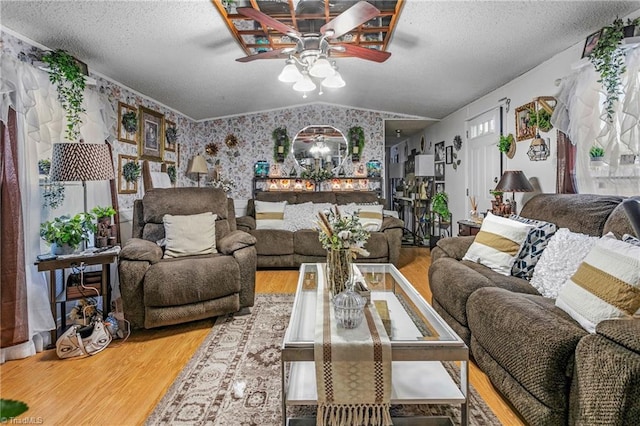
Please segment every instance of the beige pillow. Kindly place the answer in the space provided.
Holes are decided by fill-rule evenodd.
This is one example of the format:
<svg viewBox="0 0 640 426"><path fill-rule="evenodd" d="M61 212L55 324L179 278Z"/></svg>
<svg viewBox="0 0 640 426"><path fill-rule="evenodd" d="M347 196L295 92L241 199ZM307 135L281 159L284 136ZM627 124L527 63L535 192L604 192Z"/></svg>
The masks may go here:
<svg viewBox="0 0 640 426"><path fill-rule="evenodd" d="M513 265L530 230L534 228L534 225L527 224L488 213L482 224L481 228L468 250L463 259L482 264L499 273L505 275L511 275L511 270Z"/></svg>
<svg viewBox="0 0 640 426"><path fill-rule="evenodd" d="M256 229L284 229L284 210L287 203L286 201L278 202L273 202L257 201L254 202L255 209Z"/></svg>
<svg viewBox="0 0 640 426"><path fill-rule="evenodd" d="M366 230L370 232L376 232L380 231L382 225L383 219L383 205L379 204L374 205L357 205L357 214L359 218L361 223Z"/></svg>
<svg viewBox="0 0 640 426"><path fill-rule="evenodd" d="M217 253L216 247L215 230L215 222L218 216L210 212L192 215L164 215L163 220L165 231L165 249L164 258L174 258L187 256Z"/></svg>

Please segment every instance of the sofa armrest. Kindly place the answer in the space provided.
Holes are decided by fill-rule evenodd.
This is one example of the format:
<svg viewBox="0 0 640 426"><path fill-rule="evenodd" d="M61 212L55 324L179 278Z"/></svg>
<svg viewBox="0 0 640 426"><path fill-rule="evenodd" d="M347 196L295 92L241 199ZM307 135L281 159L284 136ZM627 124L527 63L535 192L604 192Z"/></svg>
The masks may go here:
<svg viewBox="0 0 640 426"><path fill-rule="evenodd" d="M384 217L383 220L380 231L385 231L388 229L403 229L404 227L404 222L401 220L397 218L393 217Z"/></svg>
<svg viewBox="0 0 640 426"><path fill-rule="evenodd" d="M216 245L218 250L222 253L227 255L231 255L236 251L246 247L254 246L256 243L256 238L248 233L238 230L229 233L219 240Z"/></svg>
<svg viewBox="0 0 640 426"><path fill-rule="evenodd" d="M458 260L462 260L462 259L473 242L476 236L464 236L462 237L450 237L439 239L436 246L431 252L432 262L442 257L449 257Z"/></svg>
<svg viewBox="0 0 640 426"><path fill-rule="evenodd" d="M237 229L246 232L257 229L256 228L256 222L254 217L250 216L242 216L236 218L236 223Z"/></svg>
<svg viewBox="0 0 640 426"><path fill-rule="evenodd" d="M119 259L121 259L132 261L146 261L154 264L158 262L162 259L163 253L162 249L156 244L147 240L136 238L132 238L126 242L119 254Z"/></svg>
<svg viewBox="0 0 640 426"><path fill-rule="evenodd" d="M596 325L596 332L597 334L605 337L613 342L639 354L640 354L640 319L618 319L614 320L605 320Z"/></svg>

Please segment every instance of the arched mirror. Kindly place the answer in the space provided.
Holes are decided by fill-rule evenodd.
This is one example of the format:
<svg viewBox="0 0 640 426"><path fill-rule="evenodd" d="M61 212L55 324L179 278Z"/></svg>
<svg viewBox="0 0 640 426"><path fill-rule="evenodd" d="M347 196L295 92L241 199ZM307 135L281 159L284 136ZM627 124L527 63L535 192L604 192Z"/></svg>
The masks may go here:
<svg viewBox="0 0 640 426"><path fill-rule="evenodd" d="M294 137L292 148L295 159L299 167L309 170L314 170L322 168L326 169L337 170L345 161L347 157L347 141L342 132L333 126L325 125L312 125L304 128Z"/></svg>

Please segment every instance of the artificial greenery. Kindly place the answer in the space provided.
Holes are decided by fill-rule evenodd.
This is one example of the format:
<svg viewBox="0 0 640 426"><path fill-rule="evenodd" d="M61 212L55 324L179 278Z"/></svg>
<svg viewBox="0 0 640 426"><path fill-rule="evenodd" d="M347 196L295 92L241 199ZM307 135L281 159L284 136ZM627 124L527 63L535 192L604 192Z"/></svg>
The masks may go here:
<svg viewBox="0 0 640 426"><path fill-rule="evenodd" d="M551 130L553 126L550 121L551 115L547 110L543 109L539 109L538 111L533 110L529 110L528 114L529 116L529 126L536 126L540 131L547 132Z"/></svg>
<svg viewBox="0 0 640 426"><path fill-rule="evenodd" d="M42 60L50 66L49 81L57 86L58 98L62 106L66 113L67 124L66 137L69 141L73 141L77 140L80 133L79 128L81 123L80 114L86 111L82 106L85 84L85 76L82 71L75 58L63 50L57 50L45 53Z"/></svg>
<svg viewBox="0 0 640 426"><path fill-rule="evenodd" d="M511 146L512 143L514 143L514 139L513 135L510 133L507 135L500 135L500 138L498 144L497 144L499 151L506 154L509 150Z"/></svg>
<svg viewBox="0 0 640 426"><path fill-rule="evenodd" d="M0 419L3 422L13 423L9 420L15 418L22 414L28 410L28 406L24 402L20 401L4 399L0 399Z"/></svg>
<svg viewBox="0 0 640 426"><path fill-rule="evenodd" d="M122 115L122 124L126 132L131 133L135 133L137 130L137 126L138 122L137 113L134 111L129 111Z"/></svg>
<svg viewBox="0 0 640 426"><path fill-rule="evenodd" d="M497 198L497 197L501 197L503 196L503 192L501 191L491 190L489 191L491 195Z"/></svg>
<svg viewBox="0 0 640 426"><path fill-rule="evenodd" d="M365 141L365 137L363 128L359 126L354 126L349 129L347 134L349 143L349 150L348 155L354 155L358 157L361 155L364 149ZM357 145L358 149L354 153L354 149Z"/></svg>
<svg viewBox="0 0 640 426"><path fill-rule="evenodd" d="M81 242L89 240L89 232L95 233L97 229L96 225L92 221L96 217L90 213L79 213L72 217L66 215L58 217L53 220L42 223L40 227L40 235L43 240L50 244L55 243L59 245L67 244L73 248L77 248Z"/></svg>
<svg viewBox="0 0 640 426"><path fill-rule="evenodd" d="M168 127L165 131L165 135L168 143L173 144L177 143L178 131L175 125L170 127Z"/></svg>
<svg viewBox="0 0 640 426"><path fill-rule="evenodd" d="M433 196L432 201L432 205L431 207L432 211L440 216L442 220L446 222L450 220L451 216L451 213L448 207L448 195L444 192L438 192Z"/></svg>
<svg viewBox="0 0 640 426"><path fill-rule="evenodd" d="M602 31L597 43L590 55L589 59L600 76L600 80L598 80L602 85L606 93L606 97L604 104L608 122L613 123L614 107L622 92L621 88L622 76L626 71L625 56L626 54L621 45L624 34L624 30L625 25L622 19L616 18L610 26L605 26ZM640 26L640 18L628 21L627 25Z"/></svg>
<svg viewBox="0 0 640 426"><path fill-rule="evenodd" d="M111 206L95 206L91 211L95 216L98 219L106 217L110 217L116 214L116 210Z"/></svg>
<svg viewBox="0 0 640 426"><path fill-rule="evenodd" d="M140 176L141 172L141 167L136 161L132 161L127 163L123 166L123 176L126 182L134 182L138 180Z"/></svg>
<svg viewBox="0 0 640 426"><path fill-rule="evenodd" d="M176 182L177 174L176 166L172 164L167 167L167 173L169 177L172 184L173 184Z"/></svg>
<svg viewBox="0 0 640 426"><path fill-rule="evenodd" d="M38 161L38 163L39 173L45 175L49 175L51 166L51 160L47 158L46 159L42 159Z"/></svg>
<svg viewBox="0 0 640 426"><path fill-rule="evenodd" d="M274 141L274 153L273 151L274 160L278 162L283 162L290 148L290 139L287 133L287 129L283 127L278 127L272 132L272 136ZM282 147L282 152L279 152L279 147Z"/></svg>
<svg viewBox="0 0 640 426"><path fill-rule="evenodd" d="M301 178L306 179L313 180L318 183L329 179L334 178L332 170L322 169L310 171L306 169L301 172Z"/></svg>
<svg viewBox="0 0 640 426"><path fill-rule="evenodd" d="M598 146L595 146L595 145L591 147L589 151L589 154L591 158L600 158L604 156L604 149Z"/></svg>
<svg viewBox="0 0 640 426"><path fill-rule="evenodd" d="M65 198L65 187L59 182L52 182L47 175L42 186L43 207L47 208L54 209L58 208L63 202Z"/></svg>

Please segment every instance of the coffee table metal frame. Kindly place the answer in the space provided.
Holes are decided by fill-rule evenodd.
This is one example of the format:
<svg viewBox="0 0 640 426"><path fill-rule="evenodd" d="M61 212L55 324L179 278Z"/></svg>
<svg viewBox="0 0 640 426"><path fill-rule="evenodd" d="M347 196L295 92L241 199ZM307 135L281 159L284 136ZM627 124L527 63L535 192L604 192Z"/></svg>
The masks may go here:
<svg viewBox="0 0 640 426"><path fill-rule="evenodd" d="M466 426L468 422L468 370L469 352L465 343L432 308L393 264L356 264L370 287L372 300L387 300L392 329L391 343L392 353L392 404L459 404L461 408L461 425ZM305 263L301 265L296 293L290 319L281 348L282 425L303 425L316 423L307 418L287 418L287 405L317 405L314 359L314 348L316 285L324 285L324 264ZM435 417L398 418L401 425L452 424L448 418ZM460 386L456 383L442 365L442 361L460 361ZM435 333L428 337L416 327L412 319L419 318ZM404 295L408 303L399 304L397 294ZM285 366L290 363L289 377L287 381Z"/></svg>

